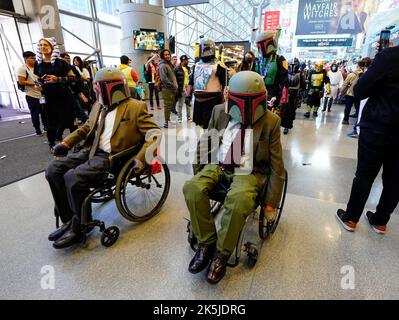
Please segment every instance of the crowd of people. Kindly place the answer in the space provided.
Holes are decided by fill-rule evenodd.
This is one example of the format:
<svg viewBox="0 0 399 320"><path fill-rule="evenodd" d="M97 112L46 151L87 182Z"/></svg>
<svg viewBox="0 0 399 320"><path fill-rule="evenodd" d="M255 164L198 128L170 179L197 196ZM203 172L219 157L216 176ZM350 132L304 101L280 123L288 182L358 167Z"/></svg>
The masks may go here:
<svg viewBox="0 0 399 320"><path fill-rule="evenodd" d="M394 134L398 124L398 47L386 49L373 60L364 58L357 62L356 68L348 74L343 62L326 63L319 61L312 65L295 58L288 61L279 54L273 32L261 32L256 39L258 57L251 51L245 53L243 60L233 73L216 55L216 45L211 39L202 39L199 48L199 56L192 68L188 67L189 59L188 55L173 56L167 48L149 57L143 67L142 82L127 56L120 57L121 64L117 69L103 68L94 75L80 57L74 57L72 66L69 54L61 53L54 38L43 38L38 42L36 53L24 52L25 65L18 72L19 84L24 87L36 134L40 135L46 130L50 148L55 158L45 173L54 198L56 215L61 217L63 225L49 236L55 248L60 249L76 243L80 240L80 213L84 197L90 190L90 184L101 178L101 172L110 167L110 158L127 150L143 139L148 130L160 130L150 114L155 109L154 96L157 109L162 110L159 93L163 93L164 129L187 120L211 132L222 132L216 162L206 162L211 159L207 135L200 139L198 150L208 150L203 154L199 153L194 168L194 177L184 184L183 192L190 215L194 233L199 242L198 248L189 265L189 272L198 273L208 266L207 279L212 284L219 282L225 274L228 258L232 253L246 218L252 211L261 186L268 180L267 191L262 205L269 223L276 219L278 202L283 191L285 172L280 139L280 126L286 135L293 126L297 110L304 101L307 106L304 118L317 117L322 104L324 112L330 112L334 102L345 99L344 125L349 124L349 117L358 118L350 137L359 136L358 126L362 128L360 132L358 166L346 212L340 208L336 215L346 230L354 231L367 199L375 177L383 165L383 192L376 212L366 212L367 221L376 232L384 233L391 214L397 205L399 198L394 186L399 177L399 148ZM220 230L216 231L213 217L210 212L209 191L224 183L228 190ZM144 152L156 139L143 144L133 168L139 172L145 164ZM84 139L83 150L71 155L68 151ZM253 165L248 167L247 150L254 146ZM246 129L253 129L253 141L249 138ZM63 139L64 130L69 128L70 134ZM147 104L147 85L149 92L149 110ZM246 175L240 171L250 168ZM182 119L184 104L186 117ZM176 121L172 121L172 114L176 114ZM356 112L350 114L353 104Z"/></svg>

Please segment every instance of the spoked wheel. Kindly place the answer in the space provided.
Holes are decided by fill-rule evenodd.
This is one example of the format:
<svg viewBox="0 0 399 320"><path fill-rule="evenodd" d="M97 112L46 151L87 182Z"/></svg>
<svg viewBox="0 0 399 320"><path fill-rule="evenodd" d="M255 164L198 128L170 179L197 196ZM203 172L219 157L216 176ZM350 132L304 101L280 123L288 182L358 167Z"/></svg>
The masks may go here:
<svg viewBox="0 0 399 320"><path fill-rule="evenodd" d="M278 224L281 217L281 213L282 213L285 201L286 194L287 190L288 180L288 175L286 170L285 173L285 179L282 197L280 203L280 204L277 210L277 215L274 224L273 223L271 227L269 232L274 233L276 229Z"/></svg>
<svg viewBox="0 0 399 320"><path fill-rule="evenodd" d="M108 188L107 188L100 191L92 196L91 201L94 203L101 203L106 202L112 200L115 196L114 192L115 190L115 186L113 186Z"/></svg>
<svg viewBox="0 0 399 320"><path fill-rule="evenodd" d="M286 170L285 172L285 180L283 188L282 196L280 202L280 203L277 209L277 213L275 221L273 223L267 222L266 223L265 214L263 208L260 208L259 221L259 235L263 240L267 238L267 236L274 233L278 225L283 209L284 206L287 189L288 181L288 175Z"/></svg>
<svg viewBox="0 0 399 320"><path fill-rule="evenodd" d="M104 230L101 236L101 244L106 247L110 247L111 246L116 242L118 238L120 233L118 228L115 225Z"/></svg>
<svg viewBox="0 0 399 320"><path fill-rule="evenodd" d="M170 173L166 164L151 166L147 166L137 175L132 166L134 159L131 159L123 168L118 177L116 185L115 196L117 207L121 214L127 219L134 222L141 222L149 219L159 212L168 195L170 187Z"/></svg>

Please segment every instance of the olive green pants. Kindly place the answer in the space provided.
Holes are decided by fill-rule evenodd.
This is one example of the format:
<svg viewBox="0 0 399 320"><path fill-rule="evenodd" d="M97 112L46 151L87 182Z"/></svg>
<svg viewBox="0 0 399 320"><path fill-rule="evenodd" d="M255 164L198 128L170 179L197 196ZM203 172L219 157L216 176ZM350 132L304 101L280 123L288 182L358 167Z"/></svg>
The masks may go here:
<svg viewBox="0 0 399 320"><path fill-rule="evenodd" d="M170 121L170 115L175 103L175 99L176 91L171 90L167 90L163 89L162 91L162 95L164 102L164 109L165 123L169 123L167 122Z"/></svg>
<svg viewBox="0 0 399 320"><path fill-rule="evenodd" d="M226 256L230 256L236 246L240 233L244 226L247 217L255 208L257 196L260 190L256 177L252 174L246 175L236 175L224 172L217 164L208 164L195 176L184 184L183 191L188 209L194 234L200 243L206 244L217 243L217 249ZM214 219L210 211L210 203L208 193L219 183L229 186L227 195L224 204L225 211L221 220L221 227L217 232Z"/></svg>

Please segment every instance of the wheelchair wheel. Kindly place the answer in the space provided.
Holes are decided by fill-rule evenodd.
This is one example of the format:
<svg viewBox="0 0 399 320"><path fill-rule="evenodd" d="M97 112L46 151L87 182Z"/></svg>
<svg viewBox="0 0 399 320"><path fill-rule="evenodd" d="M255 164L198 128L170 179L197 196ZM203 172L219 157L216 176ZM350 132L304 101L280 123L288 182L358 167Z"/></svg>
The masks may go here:
<svg viewBox="0 0 399 320"><path fill-rule="evenodd" d="M274 233L276 229L278 224L281 217L281 213L282 213L285 201L286 194L287 190L288 180L288 174L286 170L285 172L285 182L284 184L282 196L279 207L278 208L276 219L274 223L275 224L272 224L270 231L272 233Z"/></svg>
<svg viewBox="0 0 399 320"><path fill-rule="evenodd" d="M261 239L265 240L270 234L274 233L280 220L284 205L287 190L288 180L288 174L286 170L285 173L285 180L283 188L282 197L281 197L279 205L277 209L277 214L274 223L265 223L264 213L263 208L260 208L259 223L259 235Z"/></svg>
<svg viewBox="0 0 399 320"><path fill-rule="evenodd" d="M104 230L101 236L101 244L106 247L109 247L113 245L117 240L119 236L119 232L120 233L118 228L114 226L113 226Z"/></svg>
<svg viewBox="0 0 399 320"><path fill-rule="evenodd" d="M137 175L132 166L134 159L130 159L125 165L119 175L116 183L115 196L117 207L123 217L134 222L139 222L147 220L156 215L160 210L168 195L170 187L170 173L166 164L162 164L157 170L153 170L152 166L147 166Z"/></svg>
<svg viewBox="0 0 399 320"><path fill-rule="evenodd" d="M92 196L91 201L91 202L96 203L101 203L106 202L111 200L115 197L114 192L115 188L114 186L109 188L103 189L97 193Z"/></svg>

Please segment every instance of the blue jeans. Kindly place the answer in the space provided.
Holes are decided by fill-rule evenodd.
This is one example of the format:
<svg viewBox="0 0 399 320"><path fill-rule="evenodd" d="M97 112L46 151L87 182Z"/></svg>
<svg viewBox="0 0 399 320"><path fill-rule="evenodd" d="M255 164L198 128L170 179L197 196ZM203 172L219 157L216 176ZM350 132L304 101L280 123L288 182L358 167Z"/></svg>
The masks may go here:
<svg viewBox="0 0 399 320"><path fill-rule="evenodd" d="M34 98L30 96L26 95L26 100L30 111L32 123L34 128L35 128L36 133L38 134L42 133L40 126L40 119L41 117L42 124L45 130L47 130L47 117L44 110L43 106L40 104L39 99Z"/></svg>

